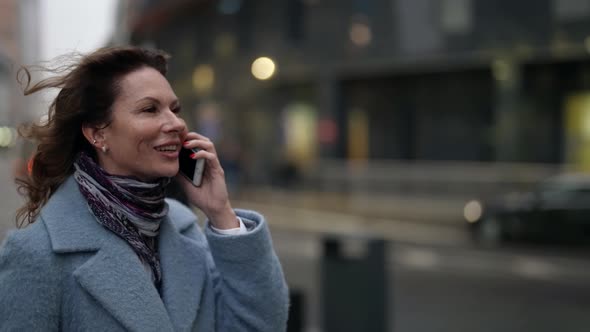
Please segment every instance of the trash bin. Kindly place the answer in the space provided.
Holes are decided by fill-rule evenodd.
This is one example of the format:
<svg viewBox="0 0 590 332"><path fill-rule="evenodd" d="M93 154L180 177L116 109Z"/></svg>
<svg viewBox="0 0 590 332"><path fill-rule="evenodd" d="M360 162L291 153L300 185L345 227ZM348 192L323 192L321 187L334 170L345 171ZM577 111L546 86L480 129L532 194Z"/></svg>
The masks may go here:
<svg viewBox="0 0 590 332"><path fill-rule="evenodd" d="M290 289L290 299L289 316L287 324L287 332L303 332L304 324L304 294L301 290L297 289Z"/></svg>
<svg viewBox="0 0 590 332"><path fill-rule="evenodd" d="M323 323L324 331L329 332L365 331L378 332L387 332L388 314L387 298L390 294L387 287L386 262L386 244L384 240L376 239L361 239L328 237L323 240L323 253L321 269L321 279ZM356 253L351 254L345 250L348 242L356 243Z"/></svg>

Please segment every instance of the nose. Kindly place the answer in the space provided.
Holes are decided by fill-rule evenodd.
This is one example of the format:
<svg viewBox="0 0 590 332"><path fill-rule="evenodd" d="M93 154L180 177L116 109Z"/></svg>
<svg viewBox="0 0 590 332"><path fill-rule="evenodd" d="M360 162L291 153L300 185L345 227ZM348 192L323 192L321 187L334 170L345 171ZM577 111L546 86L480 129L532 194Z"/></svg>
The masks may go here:
<svg viewBox="0 0 590 332"><path fill-rule="evenodd" d="M173 132L182 133L186 131L186 125L184 120L171 110L166 111L166 121L164 126L163 129L165 132Z"/></svg>

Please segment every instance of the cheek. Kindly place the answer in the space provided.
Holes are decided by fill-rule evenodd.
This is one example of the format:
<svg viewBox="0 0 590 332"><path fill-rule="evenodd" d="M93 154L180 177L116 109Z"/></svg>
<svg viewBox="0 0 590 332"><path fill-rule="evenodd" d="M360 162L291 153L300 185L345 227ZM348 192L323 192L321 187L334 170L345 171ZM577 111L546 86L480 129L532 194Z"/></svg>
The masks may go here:
<svg viewBox="0 0 590 332"><path fill-rule="evenodd" d="M189 131L187 125L186 126L186 121L184 119L180 118L180 119L182 122L183 126L183 130L181 134L183 139L185 138Z"/></svg>
<svg viewBox="0 0 590 332"><path fill-rule="evenodd" d="M148 150L148 143L147 145L148 139L146 138L140 138L137 140L136 147L136 151L139 153L144 152Z"/></svg>
<svg viewBox="0 0 590 332"><path fill-rule="evenodd" d="M185 130L180 134L180 138L181 142L184 142L185 141L188 134L188 131L185 126Z"/></svg>
<svg viewBox="0 0 590 332"><path fill-rule="evenodd" d="M135 143L135 148L137 152L145 152L151 150L154 142L159 136L159 130L149 130L147 126L138 128L134 131L134 135L133 140Z"/></svg>

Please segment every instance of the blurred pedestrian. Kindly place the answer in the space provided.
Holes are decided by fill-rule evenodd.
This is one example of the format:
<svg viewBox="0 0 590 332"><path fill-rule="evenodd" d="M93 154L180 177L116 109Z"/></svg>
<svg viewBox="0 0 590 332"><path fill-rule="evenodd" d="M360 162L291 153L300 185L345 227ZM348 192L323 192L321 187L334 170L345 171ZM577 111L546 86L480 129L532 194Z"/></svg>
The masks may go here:
<svg viewBox="0 0 590 332"><path fill-rule="evenodd" d="M165 77L168 57L164 52L130 47L102 49L82 57L66 71L31 86L31 71L23 67L25 95L49 88L61 89L50 107L47 123L28 126L22 131L25 136L39 142L32 160L30 177L18 180L27 201L17 214L18 225L31 224L9 234L0 252L0 330L23 331L280 331L286 328L288 293L280 264L273 250L266 222L260 214L246 210L234 210L229 201L224 175L214 145L207 137L188 131L180 114L180 104ZM206 169L201 187L196 187L178 175L178 153L181 148L200 148L192 158L206 158ZM192 210L174 200L165 198L165 190L172 177L180 181L189 202L202 210L208 218L204 231L199 228Z"/></svg>

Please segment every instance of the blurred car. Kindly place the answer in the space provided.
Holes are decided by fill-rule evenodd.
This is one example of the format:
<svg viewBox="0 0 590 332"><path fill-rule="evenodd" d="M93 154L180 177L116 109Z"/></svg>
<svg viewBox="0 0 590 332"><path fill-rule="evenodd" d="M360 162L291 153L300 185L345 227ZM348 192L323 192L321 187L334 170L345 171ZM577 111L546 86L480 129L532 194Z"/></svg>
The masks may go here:
<svg viewBox="0 0 590 332"><path fill-rule="evenodd" d="M519 239L551 241L576 241L590 244L590 174L564 174L549 179L538 184L534 190L527 192L517 192L507 194L487 202L471 201L465 207L465 215L474 238L478 242L484 244L497 244L503 241Z"/></svg>

